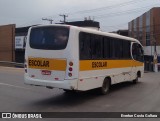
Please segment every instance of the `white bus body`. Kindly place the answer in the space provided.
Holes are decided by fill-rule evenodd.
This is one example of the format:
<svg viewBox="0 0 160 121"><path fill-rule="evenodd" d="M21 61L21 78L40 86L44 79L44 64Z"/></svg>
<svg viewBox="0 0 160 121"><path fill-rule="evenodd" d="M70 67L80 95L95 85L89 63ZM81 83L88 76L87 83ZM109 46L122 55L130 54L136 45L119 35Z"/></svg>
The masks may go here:
<svg viewBox="0 0 160 121"><path fill-rule="evenodd" d="M105 79L110 80L110 84L120 83L126 81L135 80L139 77L142 77L144 72L143 56L142 53L138 56L134 58L133 50L133 46L138 47L142 50L141 43L140 45L139 41L131 38L118 35L79 27L64 25L42 25L36 26L30 28L28 32L26 47L25 56L25 84L36 85L53 88L59 88L67 90L77 90L84 91L96 88L102 87ZM61 39L66 38L67 35L67 42L62 47L57 44L54 48L51 43L45 44L45 42L51 38L47 39L45 38L49 37L48 33L54 33L54 40L57 32L57 30L64 30L62 37L58 37ZM116 44L114 45L113 40L115 43L119 41L123 44L121 48ZM118 54L122 48L123 50L122 54ZM111 48L108 52L104 51L109 48L110 46ZM112 48L110 44L114 46L115 50L110 50L114 48ZM102 39L97 41L95 38ZM93 49L88 50L89 46ZM124 51L126 47L128 50ZM140 50L136 50L137 53ZM89 57L85 57L86 54ZM109 46L106 44L110 43ZM89 38L87 41L87 36ZM101 44L98 42L101 41ZM103 50L100 48L103 47ZM98 49L101 51L97 51ZM117 55L117 57L113 57ZM89 44L87 42L88 40Z"/></svg>

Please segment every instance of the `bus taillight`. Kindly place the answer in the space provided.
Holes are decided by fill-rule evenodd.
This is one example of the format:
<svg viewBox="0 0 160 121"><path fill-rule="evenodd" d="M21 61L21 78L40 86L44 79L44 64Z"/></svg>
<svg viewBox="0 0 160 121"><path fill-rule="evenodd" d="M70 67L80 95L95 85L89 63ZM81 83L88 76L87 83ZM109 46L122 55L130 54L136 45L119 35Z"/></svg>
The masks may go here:
<svg viewBox="0 0 160 121"><path fill-rule="evenodd" d="M73 71L73 68L71 67L69 67L69 71Z"/></svg>
<svg viewBox="0 0 160 121"><path fill-rule="evenodd" d="M73 62L69 62L69 66L73 66Z"/></svg>
<svg viewBox="0 0 160 121"><path fill-rule="evenodd" d="M73 64L72 60L71 62L70 60L69 65L68 71L69 70L68 76L71 77L72 77L73 66L72 68Z"/></svg>
<svg viewBox="0 0 160 121"><path fill-rule="evenodd" d="M68 73L68 76L71 77L72 77L72 73Z"/></svg>

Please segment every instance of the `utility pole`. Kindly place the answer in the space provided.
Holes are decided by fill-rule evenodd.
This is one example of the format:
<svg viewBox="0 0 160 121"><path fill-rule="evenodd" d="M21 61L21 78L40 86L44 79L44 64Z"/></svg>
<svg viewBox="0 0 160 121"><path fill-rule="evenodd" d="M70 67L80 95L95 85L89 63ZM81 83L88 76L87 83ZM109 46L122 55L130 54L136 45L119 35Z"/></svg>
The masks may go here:
<svg viewBox="0 0 160 121"><path fill-rule="evenodd" d="M60 19L60 22L66 23L66 17L68 17L68 15L62 14L58 15L61 16L65 19L62 21Z"/></svg>
<svg viewBox="0 0 160 121"><path fill-rule="evenodd" d="M44 20L51 22L50 23L51 25L54 20L53 19L43 18L41 19Z"/></svg>

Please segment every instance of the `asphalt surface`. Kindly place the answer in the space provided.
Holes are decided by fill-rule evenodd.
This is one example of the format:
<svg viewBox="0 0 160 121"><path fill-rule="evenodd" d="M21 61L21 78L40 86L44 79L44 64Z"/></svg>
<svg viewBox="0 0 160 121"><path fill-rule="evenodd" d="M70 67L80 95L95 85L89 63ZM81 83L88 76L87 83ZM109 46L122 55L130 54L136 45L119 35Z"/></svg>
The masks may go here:
<svg viewBox="0 0 160 121"><path fill-rule="evenodd" d="M118 84L112 86L109 94L105 95L101 95L95 90L88 91L86 92L67 94L61 89L49 89L42 87L29 86L24 84L24 70L21 68L0 67L0 112L160 112L160 72L156 73L148 72L150 73L145 73L143 78L139 79L139 83L135 85L129 82ZM85 120L89 121L91 120L95 121L108 120L112 121L118 119L107 119L99 118L101 119L96 118L92 119L91 118L85 119L86 118L81 119L76 118L72 119L65 119L65 120L69 121L74 120L78 121ZM54 120L59 121L64 119L56 118L54 119L43 119L43 121L47 121ZM124 121L122 120L129 121L125 117L117 120L120 121ZM134 119L128 119L134 121L141 120L143 121L144 119ZM7 121L10 119L0 119L1 120ZM152 121L159 120L160 119L153 119ZM40 119L34 119L35 121ZM148 119L144 120L151 120L152 119Z"/></svg>

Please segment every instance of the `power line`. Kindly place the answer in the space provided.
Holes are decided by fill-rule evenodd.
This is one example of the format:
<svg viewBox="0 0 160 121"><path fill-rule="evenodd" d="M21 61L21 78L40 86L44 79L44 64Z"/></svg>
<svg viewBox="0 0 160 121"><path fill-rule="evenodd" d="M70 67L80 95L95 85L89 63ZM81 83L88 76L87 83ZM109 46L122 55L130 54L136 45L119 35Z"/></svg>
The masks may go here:
<svg viewBox="0 0 160 121"><path fill-rule="evenodd" d="M154 5L150 6L152 5L149 6L141 7L134 9L132 9L124 11L118 12L114 12L106 14L99 15L95 16L95 15L93 16L97 19L99 19L107 17L107 18L117 16L125 15L133 13L135 14L136 12L140 12L147 8L149 8L153 6L156 6ZM69 20L73 20L74 19L69 19ZM77 18L73 18L75 19ZM80 19L79 17L78 19ZM156 3L156 5L157 5L157 4Z"/></svg>
<svg viewBox="0 0 160 121"><path fill-rule="evenodd" d="M65 19L62 21L60 21L65 23L66 21L66 17L69 17L67 16L73 14L81 14L95 12L105 10L111 9L124 6L131 4L134 4L145 0L136 0L138 1L134 0L129 0L131 1L121 3L119 4L112 5L98 8L86 10L80 11L69 13L68 14L68 15L60 15ZM107 17L107 18L117 16L129 14L133 12L137 12L135 11L137 10L130 12L127 13L127 10L126 13L121 13L119 12L115 13L111 13L100 15L95 16L94 14L94 17L97 17L97 19L101 19ZM78 19L83 19L81 18L75 18L75 20ZM139 12L141 11L143 10L139 10ZM74 19L70 19L68 20L72 20ZM125 12L124 10L123 12ZM119 15L117 14L119 13ZM55 16L57 16L56 14Z"/></svg>
<svg viewBox="0 0 160 121"><path fill-rule="evenodd" d="M136 0L138 1L134 0L129 0L131 1L124 2L122 3L109 6L102 7L93 9L86 10L80 11L69 13L68 12L68 16L70 14L77 14L77 13L81 14L82 12L82 14L86 13L95 12L108 9L112 9L116 7L120 7L131 4L134 4L138 2L145 1L143 0ZM56 16L58 15L53 15ZM95 16L95 15L94 14L94 16ZM63 22L64 22L64 21L63 20Z"/></svg>
<svg viewBox="0 0 160 121"><path fill-rule="evenodd" d="M100 11L108 9L113 9L115 7L121 7L132 3L133 4L137 3L138 2L143 1L145 0L140 0L134 1L136 0L130 0L132 1L124 2L122 3L109 6L102 7L93 9L86 10L74 12L72 13L68 13L68 15L78 14L76 13L82 14L87 13ZM58 15L54 15L52 16L56 16ZM63 22L65 21L60 21ZM68 16L67 15L67 17L68 17Z"/></svg>
<svg viewBox="0 0 160 121"><path fill-rule="evenodd" d="M121 3L109 6L102 7L93 9L84 10L71 13L67 13L70 15L77 14L84 14L94 12L100 11L108 9L113 9L113 8L125 6L132 3L133 4L137 3L138 2L144 1L145 0L140 0L134 1L136 0L132 0L130 1Z"/></svg>
<svg viewBox="0 0 160 121"><path fill-rule="evenodd" d="M142 7L134 9L132 9L125 11L118 12L114 13L116 12L112 13L106 14L95 16L97 18L101 18L108 17L106 18L110 17L122 15L126 15L131 13L140 12L147 8L151 7L149 6L145 6L147 7Z"/></svg>

